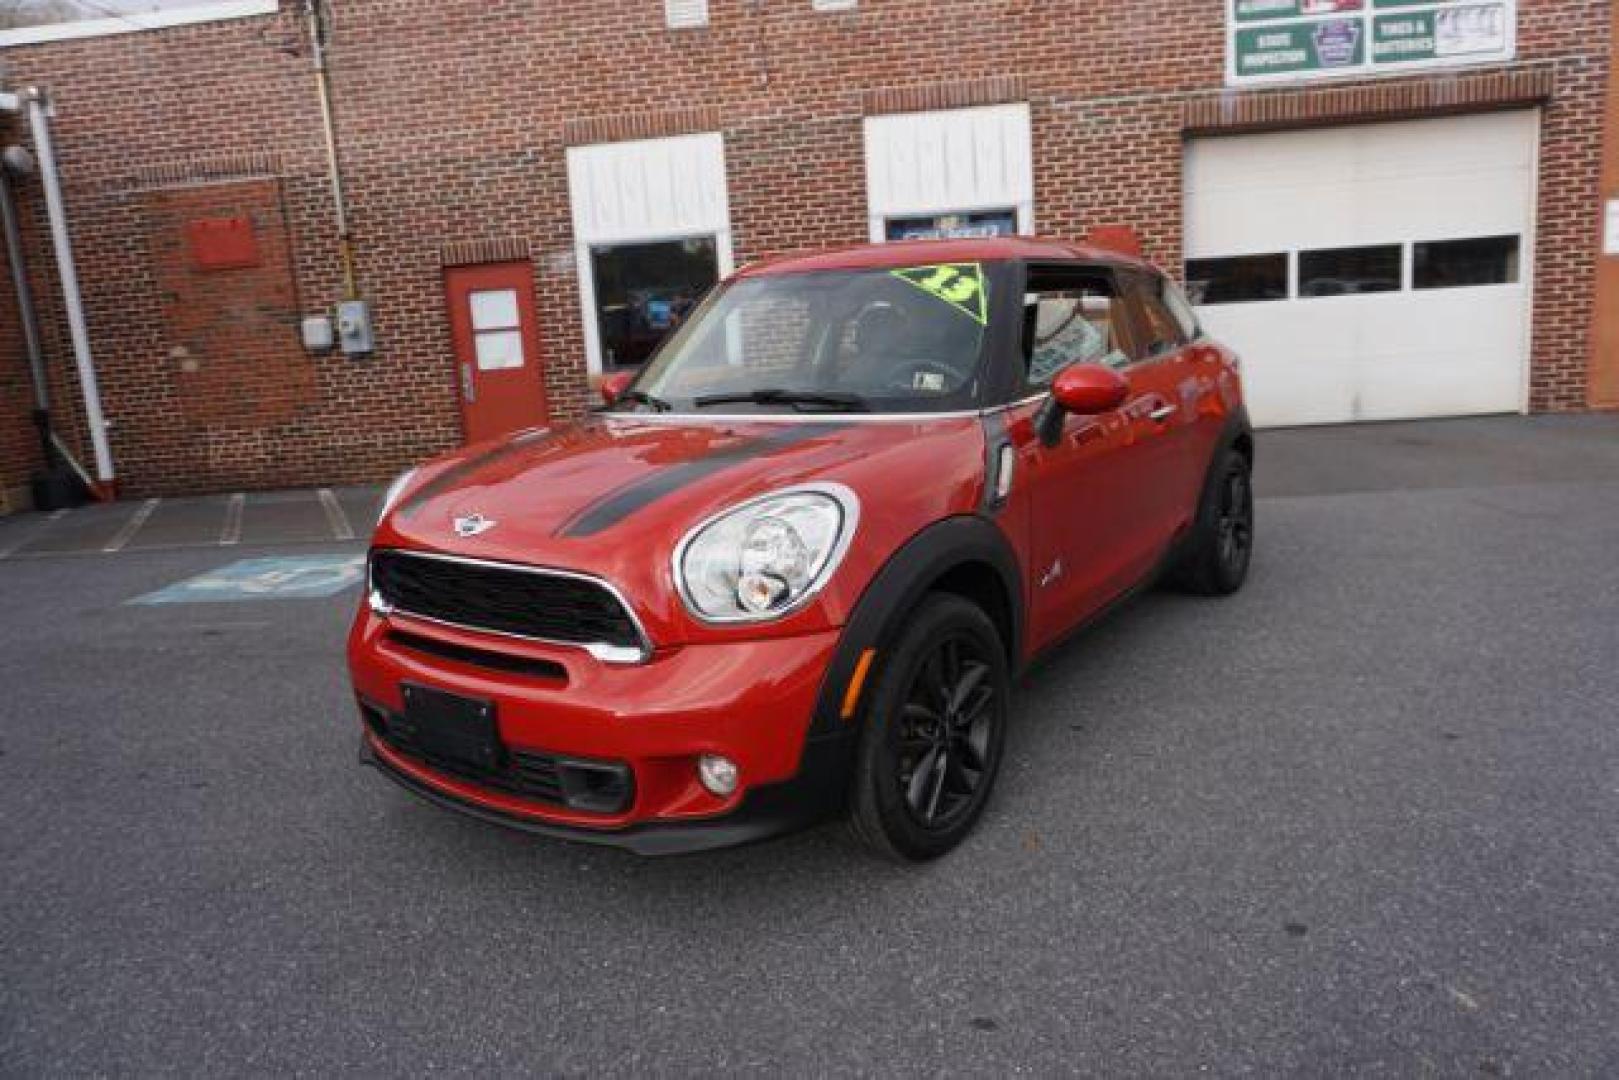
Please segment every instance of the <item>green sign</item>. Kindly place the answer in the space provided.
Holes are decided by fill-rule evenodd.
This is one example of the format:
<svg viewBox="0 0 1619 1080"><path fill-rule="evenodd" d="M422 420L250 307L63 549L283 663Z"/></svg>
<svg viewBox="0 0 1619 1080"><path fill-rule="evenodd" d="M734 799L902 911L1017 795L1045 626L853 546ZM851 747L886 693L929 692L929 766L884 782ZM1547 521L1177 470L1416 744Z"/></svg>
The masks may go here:
<svg viewBox="0 0 1619 1080"><path fill-rule="evenodd" d="M893 275L957 309L981 325L988 325L987 285L982 266L975 263L945 264L903 269L892 271Z"/></svg>
<svg viewBox="0 0 1619 1080"><path fill-rule="evenodd" d="M1514 55L1517 0L1229 0L1230 81L1235 84L1341 75L1367 75L1406 69L1508 60Z"/></svg>

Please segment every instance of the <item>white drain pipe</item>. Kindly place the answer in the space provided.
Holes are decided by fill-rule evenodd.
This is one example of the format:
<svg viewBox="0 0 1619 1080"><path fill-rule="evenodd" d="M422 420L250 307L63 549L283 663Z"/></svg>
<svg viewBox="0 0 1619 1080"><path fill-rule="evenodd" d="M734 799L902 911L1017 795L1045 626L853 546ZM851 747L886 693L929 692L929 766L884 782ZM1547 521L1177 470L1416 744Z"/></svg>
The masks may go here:
<svg viewBox="0 0 1619 1080"><path fill-rule="evenodd" d="M91 350L58 170L50 123L48 98L38 88L31 88L24 94L37 156L71 339L82 392L93 452L98 492L104 498L110 498L116 478Z"/></svg>

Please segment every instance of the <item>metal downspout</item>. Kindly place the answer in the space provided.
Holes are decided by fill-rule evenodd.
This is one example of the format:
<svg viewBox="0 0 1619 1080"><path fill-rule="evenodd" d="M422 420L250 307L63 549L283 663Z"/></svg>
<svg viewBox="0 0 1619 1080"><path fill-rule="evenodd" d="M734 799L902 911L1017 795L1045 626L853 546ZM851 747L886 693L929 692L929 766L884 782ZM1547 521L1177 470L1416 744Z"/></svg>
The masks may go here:
<svg viewBox="0 0 1619 1080"><path fill-rule="evenodd" d="M93 452L96 478L95 492L100 499L113 498L116 479L91 349L69 229L60 183L46 95L37 88L29 88L25 96L45 198L67 318L82 393Z"/></svg>
<svg viewBox="0 0 1619 1080"><path fill-rule="evenodd" d="M327 49L327 31L319 0L305 0L304 6L311 40L311 47L321 110L336 224L345 300L359 300L359 294L352 235L350 229L345 187L337 136L330 70Z"/></svg>

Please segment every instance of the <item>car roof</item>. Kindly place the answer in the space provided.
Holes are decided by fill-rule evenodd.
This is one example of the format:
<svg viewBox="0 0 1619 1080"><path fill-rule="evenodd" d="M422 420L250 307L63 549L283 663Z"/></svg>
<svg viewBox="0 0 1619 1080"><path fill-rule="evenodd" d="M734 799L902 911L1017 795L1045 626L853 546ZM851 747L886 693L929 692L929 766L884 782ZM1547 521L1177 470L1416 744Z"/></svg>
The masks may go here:
<svg viewBox="0 0 1619 1080"><path fill-rule="evenodd" d="M1053 240L1025 237L1001 237L977 239L905 241L883 244L870 244L781 256L751 264L734 275L737 279L823 271L889 269L960 262L1052 261L1098 263L1151 269L1144 261L1107 249Z"/></svg>

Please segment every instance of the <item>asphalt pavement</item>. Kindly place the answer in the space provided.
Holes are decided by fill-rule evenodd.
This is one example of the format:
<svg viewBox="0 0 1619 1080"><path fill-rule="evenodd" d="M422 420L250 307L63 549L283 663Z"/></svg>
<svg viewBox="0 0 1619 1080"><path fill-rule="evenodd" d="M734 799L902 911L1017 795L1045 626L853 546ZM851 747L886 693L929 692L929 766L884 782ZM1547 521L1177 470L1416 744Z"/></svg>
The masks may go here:
<svg viewBox="0 0 1619 1080"><path fill-rule="evenodd" d="M356 725L342 663L342 637L359 593L340 578L361 542L130 547L84 556L39 553L0 560L0 1074L698 1074L924 1074L1609 1076L1619 1074L1619 417L1492 420L1261 433L1260 547L1249 589L1223 602L1152 593L1063 649L1025 683L998 793L979 831L950 859L911 870L875 862L831 827L744 850L658 861L503 832L420 803L355 763ZM339 588L324 599L180 589L180 603L129 602L249 559L247 581ZM313 578L286 557L331 558L335 576Z"/></svg>

